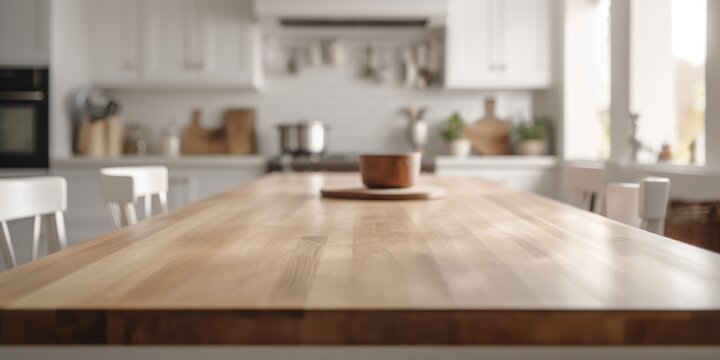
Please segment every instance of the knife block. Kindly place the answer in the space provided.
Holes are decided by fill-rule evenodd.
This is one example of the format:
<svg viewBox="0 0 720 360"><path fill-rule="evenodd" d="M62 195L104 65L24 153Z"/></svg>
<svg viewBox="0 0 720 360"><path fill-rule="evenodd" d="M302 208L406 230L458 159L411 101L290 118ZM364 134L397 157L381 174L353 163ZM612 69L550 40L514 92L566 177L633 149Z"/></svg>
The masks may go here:
<svg viewBox="0 0 720 360"><path fill-rule="evenodd" d="M122 120L118 117L112 117L107 119L91 120L87 119L82 122L78 129L76 148L76 153L82 156L98 158L111 157L120 157L122 154L123 128Z"/></svg>

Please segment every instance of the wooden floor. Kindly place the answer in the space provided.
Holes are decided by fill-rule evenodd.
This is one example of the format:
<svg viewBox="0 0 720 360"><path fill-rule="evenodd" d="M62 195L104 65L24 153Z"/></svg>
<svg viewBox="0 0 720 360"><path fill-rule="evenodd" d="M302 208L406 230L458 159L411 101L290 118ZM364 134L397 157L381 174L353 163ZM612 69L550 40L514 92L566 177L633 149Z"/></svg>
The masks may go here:
<svg viewBox="0 0 720 360"><path fill-rule="evenodd" d="M447 188L447 197L438 200L393 202L325 199L318 196L321 186L360 183L358 174L274 174L212 198L151 219L0 274L0 340L6 344L368 344L617 345L640 344L720 344L720 255L655 235L537 196L478 179L424 177L422 183Z"/></svg>

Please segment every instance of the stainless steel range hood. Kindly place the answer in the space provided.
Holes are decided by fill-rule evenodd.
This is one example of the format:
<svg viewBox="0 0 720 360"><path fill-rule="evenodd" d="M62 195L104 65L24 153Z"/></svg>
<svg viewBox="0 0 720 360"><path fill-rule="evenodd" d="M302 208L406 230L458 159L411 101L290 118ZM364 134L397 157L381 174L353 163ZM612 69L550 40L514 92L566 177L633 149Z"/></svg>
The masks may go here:
<svg viewBox="0 0 720 360"><path fill-rule="evenodd" d="M272 21L284 27L383 27L398 28L434 26L443 24L447 13L447 0L255 0L254 4L256 16L264 22Z"/></svg>

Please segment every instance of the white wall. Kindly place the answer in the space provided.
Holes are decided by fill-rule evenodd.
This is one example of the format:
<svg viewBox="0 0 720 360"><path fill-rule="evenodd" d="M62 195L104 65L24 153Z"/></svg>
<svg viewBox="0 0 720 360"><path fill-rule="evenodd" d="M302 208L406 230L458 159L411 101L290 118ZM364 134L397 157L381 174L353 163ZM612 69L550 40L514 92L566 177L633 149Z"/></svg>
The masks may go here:
<svg viewBox="0 0 720 360"><path fill-rule="evenodd" d="M89 78L86 47L85 10L84 0L51 0L50 5L50 129L50 158L65 157L71 155L72 131L70 112L72 97L77 90L89 84Z"/></svg>

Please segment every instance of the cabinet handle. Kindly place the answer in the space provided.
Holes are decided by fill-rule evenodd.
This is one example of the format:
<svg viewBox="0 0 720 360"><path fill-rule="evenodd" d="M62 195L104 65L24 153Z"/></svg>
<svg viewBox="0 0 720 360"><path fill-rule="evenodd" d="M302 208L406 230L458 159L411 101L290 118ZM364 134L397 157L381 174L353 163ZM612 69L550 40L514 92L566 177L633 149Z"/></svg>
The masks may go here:
<svg viewBox="0 0 720 360"><path fill-rule="evenodd" d="M186 68L196 70L200 70L205 68L205 64L202 62L189 62L185 64L185 66Z"/></svg>
<svg viewBox="0 0 720 360"><path fill-rule="evenodd" d="M126 62L124 65L124 69L128 71L130 71L135 69L135 65L134 64L130 62Z"/></svg>

